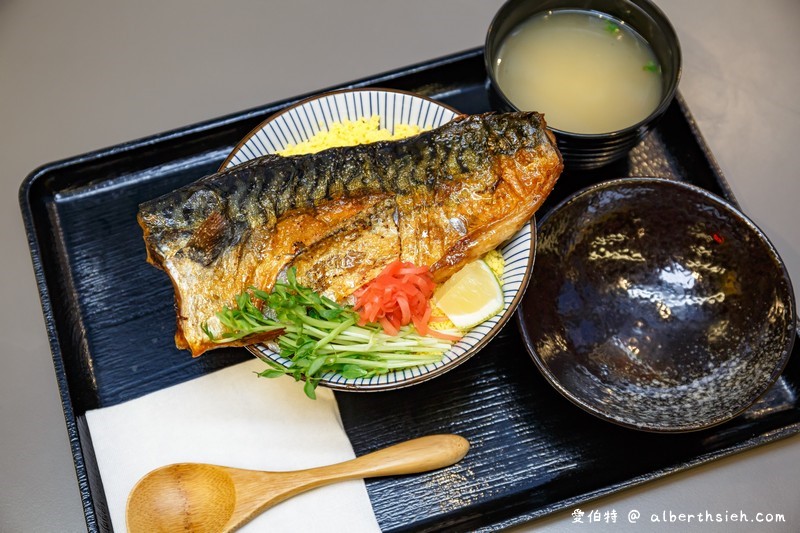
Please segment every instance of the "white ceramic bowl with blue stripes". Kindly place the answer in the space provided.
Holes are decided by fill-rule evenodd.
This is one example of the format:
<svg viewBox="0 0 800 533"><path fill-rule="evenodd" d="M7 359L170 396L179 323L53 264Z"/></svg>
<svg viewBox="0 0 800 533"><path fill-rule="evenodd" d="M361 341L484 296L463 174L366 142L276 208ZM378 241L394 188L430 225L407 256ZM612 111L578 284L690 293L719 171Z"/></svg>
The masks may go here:
<svg viewBox="0 0 800 533"><path fill-rule="evenodd" d="M379 115L381 127L393 130L396 124L418 125L423 128L436 128L452 120L459 112L430 99L402 91L381 89L356 89L331 92L304 100L272 116L253 130L237 145L220 168L227 169L255 158L282 150L290 145L305 141L320 131L327 130L332 123ZM348 379L337 373L327 373L321 377L319 385L339 390L368 392L395 389L419 383L444 373L464 362L486 345L500 330L514 313L528 284L534 260L536 239L535 224L529 222L500 248L505 261L502 283L504 298L504 309L499 314L470 330L444 354L440 362L392 372L368 378ZM288 368L290 361L262 344L247 347L257 358L267 358Z"/></svg>

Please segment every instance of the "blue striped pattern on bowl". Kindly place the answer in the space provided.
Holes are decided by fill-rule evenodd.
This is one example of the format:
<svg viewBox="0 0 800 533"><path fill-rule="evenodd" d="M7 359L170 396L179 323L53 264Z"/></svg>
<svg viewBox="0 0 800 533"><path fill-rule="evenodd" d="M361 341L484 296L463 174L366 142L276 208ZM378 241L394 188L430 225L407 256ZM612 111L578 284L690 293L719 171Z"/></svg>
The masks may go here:
<svg viewBox="0 0 800 533"><path fill-rule="evenodd" d="M279 151L290 145L305 141L321 130L327 130L330 124L346 119L351 120L379 115L381 127L392 130L396 124L418 125L423 128L435 128L452 120L457 112L432 100L405 92L389 90L365 89L340 91L308 99L273 116L253 130L232 152L220 168L225 169L258 157ZM352 391L374 391L396 389L431 379L461 364L487 344L509 319L515 310L527 285L533 264L535 245L535 226L529 221L516 235L500 248L506 264L502 278L505 305L502 312L472 329L445 353L440 362L365 378L348 379L337 373L328 373L322 376L319 384L333 389ZM270 359L288 367L290 360L281 357L267 346L260 344L247 347L257 357Z"/></svg>
<svg viewBox="0 0 800 533"><path fill-rule="evenodd" d="M457 114L454 110L432 100L408 93L395 91L366 89L333 92L306 100L275 115L260 125L239 144L223 164L223 169L238 165L251 159L283 150L287 147L307 140L321 131L327 131L332 123L341 122L345 119L352 121L379 115L381 127L394 133L395 124L417 125L424 129L438 127L452 120Z"/></svg>

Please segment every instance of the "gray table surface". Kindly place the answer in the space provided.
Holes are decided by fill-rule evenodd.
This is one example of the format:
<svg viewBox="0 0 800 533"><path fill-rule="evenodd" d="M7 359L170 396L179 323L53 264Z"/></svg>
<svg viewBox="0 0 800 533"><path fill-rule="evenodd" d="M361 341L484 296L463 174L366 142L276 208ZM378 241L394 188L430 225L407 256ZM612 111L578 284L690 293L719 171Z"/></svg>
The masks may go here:
<svg viewBox="0 0 800 533"><path fill-rule="evenodd" d="M283 98L480 45L499 0L408 0L401 2L357 0L234 1L146 0L135 2L0 0L0 188L0 232L2 255L0 329L0 531L83 531L85 524L47 339L17 200L18 187L29 171L44 163L252 107ZM800 126L800 36L800 3L796 0L662 0L658 2L677 28L685 57L680 89L745 212L768 234L782 255L794 280L800 280L800 237L796 206L800 191L796 160ZM800 531L800 437L796 436L582 506L582 511L617 511L617 523L572 524L569 510L518 528L548 531ZM707 511L714 513L782 513L785 523L648 524L650 513L694 513ZM629 526L626 517L631 510L641 511L645 525Z"/></svg>

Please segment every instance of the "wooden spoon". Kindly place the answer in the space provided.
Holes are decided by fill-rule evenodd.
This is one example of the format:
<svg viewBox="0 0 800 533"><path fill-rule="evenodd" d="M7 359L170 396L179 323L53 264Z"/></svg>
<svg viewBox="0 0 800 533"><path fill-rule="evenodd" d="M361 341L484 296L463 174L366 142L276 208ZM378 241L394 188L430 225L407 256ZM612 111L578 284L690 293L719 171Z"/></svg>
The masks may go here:
<svg viewBox="0 0 800 533"><path fill-rule="evenodd" d="M342 463L303 470L284 472L267 472L196 463L179 463L158 468L145 475L133 488L127 501L126 522L130 533L163 531L228 532L237 529L263 511L301 492L337 481L362 478L417 473L449 466L457 462L466 455L470 445L467 440L457 435L431 435L397 444Z"/></svg>

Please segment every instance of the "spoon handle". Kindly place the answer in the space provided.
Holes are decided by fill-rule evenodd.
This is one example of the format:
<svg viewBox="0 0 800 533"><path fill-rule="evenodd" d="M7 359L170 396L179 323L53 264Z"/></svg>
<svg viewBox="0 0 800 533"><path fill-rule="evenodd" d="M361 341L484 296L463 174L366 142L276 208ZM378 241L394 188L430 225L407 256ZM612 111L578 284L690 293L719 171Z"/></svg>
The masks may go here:
<svg viewBox="0 0 800 533"><path fill-rule="evenodd" d="M291 472L262 472L229 468L225 469L237 485L237 507L222 531L228 532L235 530L264 510L302 492L338 481L383 476L419 473L452 465L465 456L469 448L469 442L461 436L441 434L423 437L400 443L341 463Z"/></svg>
<svg viewBox="0 0 800 533"><path fill-rule="evenodd" d="M399 443L341 463L300 471L320 480L330 481L418 473L441 468L454 464L465 456L469 448L469 441L457 435L442 434L426 436Z"/></svg>

